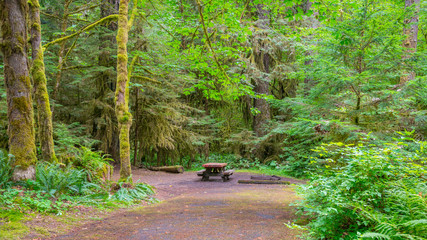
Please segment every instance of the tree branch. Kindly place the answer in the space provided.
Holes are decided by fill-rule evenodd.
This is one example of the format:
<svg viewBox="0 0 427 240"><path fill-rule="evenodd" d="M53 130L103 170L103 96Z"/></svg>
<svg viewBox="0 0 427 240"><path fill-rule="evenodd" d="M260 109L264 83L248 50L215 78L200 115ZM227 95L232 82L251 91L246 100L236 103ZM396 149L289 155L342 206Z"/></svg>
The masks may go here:
<svg viewBox="0 0 427 240"><path fill-rule="evenodd" d="M44 45L43 48L46 49L50 46L56 44L60 43L67 40L79 35L84 32L90 30L98 25L102 24L102 23L117 19L118 17L117 13L103 18L87 26L72 34L55 40Z"/></svg>

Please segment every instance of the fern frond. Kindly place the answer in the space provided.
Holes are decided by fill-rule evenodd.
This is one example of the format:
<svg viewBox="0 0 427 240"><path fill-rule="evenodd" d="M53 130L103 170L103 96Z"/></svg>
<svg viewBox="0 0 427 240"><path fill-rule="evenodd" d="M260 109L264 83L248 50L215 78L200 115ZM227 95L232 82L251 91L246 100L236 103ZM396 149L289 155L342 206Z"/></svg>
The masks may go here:
<svg viewBox="0 0 427 240"><path fill-rule="evenodd" d="M365 233L359 238L364 239L377 239L381 240L385 239L386 240L391 240L391 237L385 234L378 233L372 232L367 232L369 233Z"/></svg>

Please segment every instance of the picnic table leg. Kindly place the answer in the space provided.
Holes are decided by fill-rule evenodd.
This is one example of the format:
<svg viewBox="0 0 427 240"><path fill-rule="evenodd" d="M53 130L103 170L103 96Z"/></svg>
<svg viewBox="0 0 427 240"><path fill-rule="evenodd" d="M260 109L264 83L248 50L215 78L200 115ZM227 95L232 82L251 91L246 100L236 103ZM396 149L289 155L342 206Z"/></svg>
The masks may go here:
<svg viewBox="0 0 427 240"><path fill-rule="evenodd" d="M209 179L209 173L207 169L203 174L202 179L202 181L208 181Z"/></svg>

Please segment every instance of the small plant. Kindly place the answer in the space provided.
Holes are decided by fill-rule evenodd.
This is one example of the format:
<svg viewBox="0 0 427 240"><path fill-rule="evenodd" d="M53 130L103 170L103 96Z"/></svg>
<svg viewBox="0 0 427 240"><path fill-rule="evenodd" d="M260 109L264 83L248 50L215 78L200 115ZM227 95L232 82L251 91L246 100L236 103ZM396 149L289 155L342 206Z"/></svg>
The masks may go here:
<svg viewBox="0 0 427 240"><path fill-rule="evenodd" d="M12 155L6 156L0 149L0 189L7 187L12 177L15 167L12 167L14 159Z"/></svg>

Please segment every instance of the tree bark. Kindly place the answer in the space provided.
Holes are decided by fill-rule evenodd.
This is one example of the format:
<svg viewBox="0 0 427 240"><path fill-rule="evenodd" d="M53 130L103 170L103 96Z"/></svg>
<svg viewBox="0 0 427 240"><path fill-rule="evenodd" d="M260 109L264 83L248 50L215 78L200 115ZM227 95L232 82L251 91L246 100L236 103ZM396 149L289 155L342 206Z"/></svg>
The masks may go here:
<svg viewBox="0 0 427 240"><path fill-rule="evenodd" d="M29 0L31 29L32 58L33 60L31 71L34 83L35 95L38 117L38 133L43 159L50 162L56 162L57 160L55 155L53 137L52 116L47 88L47 81L45 73L44 58L43 50L41 44L41 33L40 10L40 6L38 0Z"/></svg>
<svg viewBox="0 0 427 240"><path fill-rule="evenodd" d="M28 6L26 0L0 0L0 23L3 41L1 48L4 58L4 64L5 84L7 96L8 114L8 122L9 152L15 156L15 165L19 165L19 168L15 170L13 178L15 180L29 179L34 177L35 173L33 165L37 162L36 154L35 137L33 119L33 112L31 92L31 83L29 75L27 53L27 20Z"/></svg>
<svg viewBox="0 0 427 240"><path fill-rule="evenodd" d="M405 24L411 25L409 27L404 29L404 35L406 35L406 38L403 43L403 47L406 48L406 53L407 53L403 58L404 60L409 58L411 54L415 52L417 47L418 27L419 18L418 13L418 6L416 6L417 9L414 15L409 19L405 19ZM415 72L411 71L409 72L404 72L400 79L400 83L402 84L408 81L415 79ZM419 5L420 1L421 0L405 0L405 8L408 8L415 4Z"/></svg>
<svg viewBox="0 0 427 240"><path fill-rule="evenodd" d="M269 86L268 75L271 70L271 62L272 58L265 50L266 45L259 40L255 44L255 62L262 75L255 79L255 85L254 90L256 94L269 95ZM255 98L254 101L254 107L259 110L259 113L254 116L253 128L255 133L259 137L264 136L266 133L264 127L267 122L270 118L270 110L269 106L267 102L264 98ZM269 29L270 21L269 16L270 14L268 10L264 9L264 5L260 4L256 5L256 10L258 17L258 22L257 24L258 28L263 29L260 31L265 31ZM266 35L266 34L262 32L257 34Z"/></svg>
<svg viewBox="0 0 427 240"><path fill-rule="evenodd" d="M123 181L127 179L131 176L130 151L129 131L132 123L132 116L129 110L128 101L129 103L129 79L127 66L128 62L127 47L129 26L128 25L128 10L129 0L120 0L119 6L119 10L117 40L117 81L115 97L116 106L115 107L116 115L118 122L120 146L120 158L121 162L120 177Z"/></svg>

